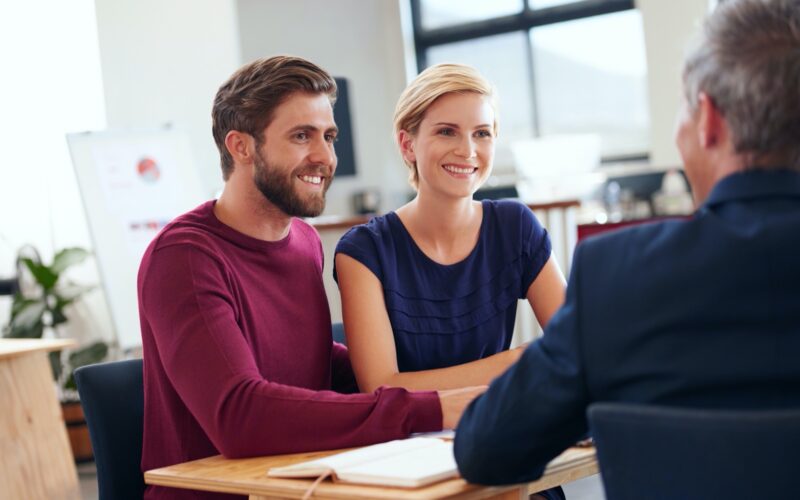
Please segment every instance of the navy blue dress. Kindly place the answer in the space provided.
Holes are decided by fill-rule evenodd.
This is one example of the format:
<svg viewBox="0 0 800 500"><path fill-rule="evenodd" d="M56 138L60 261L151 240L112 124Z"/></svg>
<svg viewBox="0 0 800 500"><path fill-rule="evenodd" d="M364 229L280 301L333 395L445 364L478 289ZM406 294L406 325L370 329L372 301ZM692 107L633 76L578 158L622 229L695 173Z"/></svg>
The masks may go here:
<svg viewBox="0 0 800 500"><path fill-rule="evenodd" d="M511 200L493 201L484 200L482 204L483 216L478 242L466 259L451 265L441 265L428 258L418 247L396 214L392 212L349 230L338 243L335 251L350 256L367 267L382 283L386 306L393 331L397 352L398 367L401 372L441 368L465 363L487 357L509 348L512 337L518 299L525 298L529 287L550 256L551 245L546 231L526 206Z"/></svg>
<svg viewBox="0 0 800 500"><path fill-rule="evenodd" d="M381 282L396 347L398 367L401 372L443 368L478 360L508 349L512 338L518 299L526 298L527 290L551 255L551 243L547 233L527 206L511 200L483 200L483 215L478 242L466 259L451 265L442 265L428 258L416 244L395 212L371 219L368 223L353 227L339 240L335 252L350 256L367 267ZM546 498L555 500L565 498L560 487L539 493ZM334 266L334 279L338 280Z"/></svg>

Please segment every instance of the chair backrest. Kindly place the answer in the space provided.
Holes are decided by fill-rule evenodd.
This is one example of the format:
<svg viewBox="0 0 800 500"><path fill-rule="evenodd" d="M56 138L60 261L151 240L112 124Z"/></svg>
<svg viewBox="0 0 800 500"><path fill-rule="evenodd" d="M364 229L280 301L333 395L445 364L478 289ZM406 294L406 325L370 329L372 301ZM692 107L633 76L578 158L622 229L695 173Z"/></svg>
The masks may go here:
<svg viewBox="0 0 800 500"><path fill-rule="evenodd" d="M143 364L141 359L137 359L85 366L77 369L74 374L88 426L97 468L99 499L142 499L145 487L141 470L144 401L143 390Z"/></svg>
<svg viewBox="0 0 800 500"><path fill-rule="evenodd" d="M346 345L346 338L343 323L340 322L332 324L332 335L333 341Z"/></svg>
<svg viewBox="0 0 800 500"><path fill-rule="evenodd" d="M744 411L683 409L615 403L597 403L588 408L588 416L592 435L595 442L607 500L650 499L780 499L798 498L797 466L800 461L795 454L800 450L800 410L748 410Z"/></svg>

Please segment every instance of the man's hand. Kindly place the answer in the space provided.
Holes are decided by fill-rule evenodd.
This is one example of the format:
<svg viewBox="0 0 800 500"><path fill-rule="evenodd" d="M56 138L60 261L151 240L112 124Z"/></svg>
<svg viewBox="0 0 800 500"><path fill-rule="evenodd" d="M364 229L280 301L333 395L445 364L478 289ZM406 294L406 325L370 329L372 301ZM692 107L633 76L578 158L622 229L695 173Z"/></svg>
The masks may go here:
<svg viewBox="0 0 800 500"><path fill-rule="evenodd" d="M443 429L454 429L467 405L476 397L484 392L488 386L476 386L466 388L438 391L440 402L442 407L443 425Z"/></svg>

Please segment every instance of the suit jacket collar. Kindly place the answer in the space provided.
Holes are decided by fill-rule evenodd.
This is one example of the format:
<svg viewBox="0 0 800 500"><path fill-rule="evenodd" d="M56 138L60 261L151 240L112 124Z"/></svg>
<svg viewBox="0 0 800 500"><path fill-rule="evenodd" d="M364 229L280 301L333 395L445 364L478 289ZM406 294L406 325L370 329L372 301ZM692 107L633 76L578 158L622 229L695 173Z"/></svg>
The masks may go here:
<svg viewBox="0 0 800 500"><path fill-rule="evenodd" d="M750 199L778 197L800 197L800 172L785 170L751 170L730 175L719 181L712 190L709 196L703 205L709 207L730 201L738 201Z"/></svg>

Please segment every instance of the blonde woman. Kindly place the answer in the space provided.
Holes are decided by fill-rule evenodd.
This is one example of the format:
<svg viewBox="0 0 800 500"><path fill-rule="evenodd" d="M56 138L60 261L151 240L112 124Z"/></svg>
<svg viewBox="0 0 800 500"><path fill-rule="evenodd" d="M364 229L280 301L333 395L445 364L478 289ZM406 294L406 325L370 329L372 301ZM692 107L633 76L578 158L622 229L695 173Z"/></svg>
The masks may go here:
<svg viewBox="0 0 800 500"><path fill-rule="evenodd" d="M543 328L564 300L565 281L551 253L549 237L527 206L514 201L473 201L473 194L486 181L492 170L497 130L494 88L472 67L454 64L440 64L424 70L402 93L395 111L395 134L403 160L410 170L410 180L417 196L401 208L351 229L337 244L334 274L341 290L346 336L353 366L361 391L369 392L383 385L435 390L487 384L520 357L520 349L509 350L518 299L526 298Z"/></svg>
<svg viewBox="0 0 800 500"><path fill-rule="evenodd" d="M351 229L337 244L334 273L341 291L345 329L352 365L361 390L368 393L383 385L413 389L439 390L487 384L518 359L522 349L510 349L518 299L526 298L543 328L564 300L565 280L551 253L549 236L526 205L513 201L473 201L473 195L492 173L497 128L494 88L473 67L444 63L424 70L403 92L396 107L394 128L401 155L410 170L410 180L417 196L401 208ZM544 492L550 498L563 498L559 489Z"/></svg>

